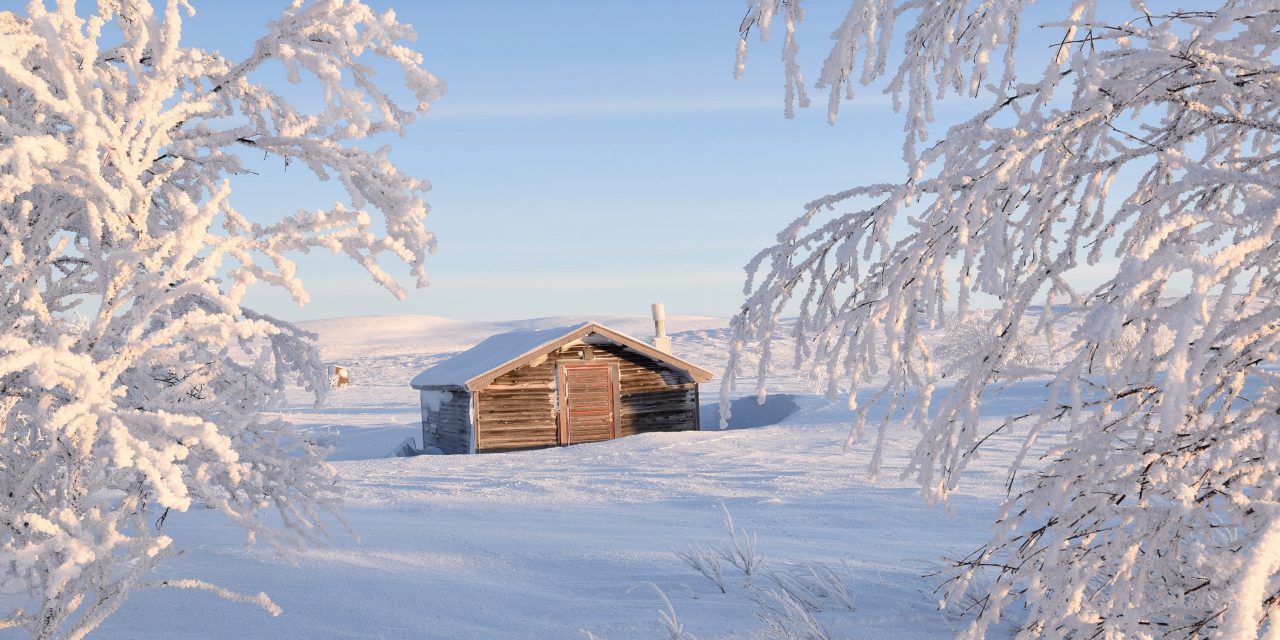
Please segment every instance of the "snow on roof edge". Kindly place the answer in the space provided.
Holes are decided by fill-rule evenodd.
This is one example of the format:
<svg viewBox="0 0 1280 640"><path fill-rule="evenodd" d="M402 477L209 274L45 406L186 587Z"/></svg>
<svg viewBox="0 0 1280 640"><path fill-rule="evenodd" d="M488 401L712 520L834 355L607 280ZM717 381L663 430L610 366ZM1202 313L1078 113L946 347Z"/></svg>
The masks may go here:
<svg viewBox="0 0 1280 640"><path fill-rule="evenodd" d="M491 336L476 345L430 367L411 379L410 386L416 389L447 386L463 387L473 391L478 391L472 384L487 377L501 375L508 366L549 351L566 342L595 332L609 339L620 338L623 346L665 363L685 370L700 382L709 380L714 376L710 372L671 354L660 351L641 340L592 321L576 325L540 330L508 332Z"/></svg>
<svg viewBox="0 0 1280 640"><path fill-rule="evenodd" d="M515 360L521 359L546 348L571 335L594 324L590 322L581 324L547 329L508 332L493 335L471 347L435 364L414 377L410 383L411 387L419 389L434 386L453 386L468 387L470 383L494 371Z"/></svg>

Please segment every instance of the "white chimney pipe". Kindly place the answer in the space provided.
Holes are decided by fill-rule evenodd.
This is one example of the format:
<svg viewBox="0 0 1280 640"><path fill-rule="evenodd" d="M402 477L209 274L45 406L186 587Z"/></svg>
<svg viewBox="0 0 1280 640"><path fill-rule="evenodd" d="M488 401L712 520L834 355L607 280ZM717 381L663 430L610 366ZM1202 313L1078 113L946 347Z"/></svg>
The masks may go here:
<svg viewBox="0 0 1280 640"><path fill-rule="evenodd" d="M672 342L670 337L666 335L665 328L665 312L663 303L657 302L652 304L652 315L655 327L655 335L653 343L655 348L665 353L671 353L672 349Z"/></svg>

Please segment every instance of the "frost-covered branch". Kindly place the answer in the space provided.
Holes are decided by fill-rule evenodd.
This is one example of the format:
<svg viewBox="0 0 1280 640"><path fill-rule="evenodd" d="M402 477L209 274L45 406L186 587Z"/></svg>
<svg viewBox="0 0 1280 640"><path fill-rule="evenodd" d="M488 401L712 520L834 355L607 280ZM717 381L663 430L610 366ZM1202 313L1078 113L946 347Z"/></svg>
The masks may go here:
<svg viewBox="0 0 1280 640"><path fill-rule="evenodd" d="M426 182L403 174L390 163L386 149L370 150L360 142L385 133L398 134L442 92L444 86L420 67L422 57L404 44L415 33L389 13L378 15L361 2L293 2L266 30L245 60L181 45L182 20L194 10L185 0L101 2L82 17L71 0L28 3L25 15L0 11L0 383L0 556L6 593L26 592L26 604L4 614L0 626L24 628L32 637L81 637L119 606L131 591L153 585L147 574L176 549L163 524L196 505L217 510L255 538L283 549L327 536L320 518L338 506L334 470L323 463L322 452L263 411L280 406L286 385L298 384L322 399L329 385L311 335L241 305L247 289L258 282L285 288L301 303L307 300L293 256L315 249L345 254L398 296L404 291L378 261L386 256L407 264L418 285L426 284L423 262L434 241L424 226ZM319 180L338 180L348 200L322 212L282 212L273 223L251 222L230 203L235 177L251 172L241 155L247 152L306 166ZM281 64L291 82L314 82L324 96L318 107L300 109L257 80L256 70ZM406 93L373 82L375 70L400 74ZM235 594L190 581L173 584Z"/></svg>
<svg viewBox="0 0 1280 640"><path fill-rule="evenodd" d="M1020 637L1118 637L1193 636L1250 637L1280 628L1273 619L1280 568L1274 565L1280 466L1274 433L1280 425L1280 381L1274 369L1280 335L1280 185L1276 181L1280 83L1280 3L1263 0L1227 2L1215 9L1156 13L1144 2L1115 3L1081 0L1041 8L1056 13L1032 35L1051 44L1045 49L1022 44L1028 3L1018 0L852 1L816 85L829 90L828 114L833 119L855 83L884 86L906 118L903 182L858 187L816 200L748 265L745 306L737 319L724 397L736 382L745 349L762 352L755 375L762 385L782 314L799 313L793 330L796 360L822 370L832 396L845 395L855 412L854 439L878 419L877 453L889 429L907 425L920 435L908 468L931 500L946 500L987 435L979 427L978 403L992 383L1043 378L1048 392L1040 409L1002 427L1026 438L1017 466L1050 434L1052 450L1004 506L994 538L962 568L951 599L964 594L978 567L1001 567L968 636L979 637L1020 601L1029 613ZM926 348L920 332L973 314L971 297L981 293L999 305L982 318L992 339L972 341L959 374ZM1079 322L1062 342L1049 371L1019 365L1020 344L1055 329L1054 303L1065 303ZM931 140L935 101L948 94L977 99L988 106ZM752 1L745 26L767 30L772 12L800 15L798 0ZM788 83L800 81L791 42L784 51ZM1084 269L1103 276L1095 287L1076 286ZM858 402L856 391L871 386L871 402Z"/></svg>

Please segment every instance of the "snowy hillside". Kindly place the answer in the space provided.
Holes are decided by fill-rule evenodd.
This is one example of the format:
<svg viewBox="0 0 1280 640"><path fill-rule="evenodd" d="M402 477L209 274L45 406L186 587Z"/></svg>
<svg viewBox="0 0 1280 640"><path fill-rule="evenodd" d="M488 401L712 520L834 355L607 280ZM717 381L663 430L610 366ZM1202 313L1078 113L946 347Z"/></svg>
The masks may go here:
<svg viewBox="0 0 1280 640"><path fill-rule="evenodd" d="M293 424L334 445L332 458L347 489L346 521L356 538L334 522L332 546L281 559L259 547L245 547L237 530L201 509L168 516L174 537L191 552L162 569L166 578L198 577L244 593L267 592L285 610L280 618L200 592L158 589L137 595L96 633L100 638L502 638L651 638L664 637L658 611L667 607L649 582L663 590L686 631L700 638L764 638L771 605L763 590L780 588L762 574L750 586L726 564L726 594L673 553L695 543L705 547L727 543L720 508L728 508L740 529L756 534L766 567L780 576L803 574L807 562L832 567L853 600L853 609L831 597L813 615L838 638L949 638L960 623L936 611L933 572L943 557L966 553L981 543L1003 493L1006 444L993 448L953 502L954 512L924 506L912 484L896 479L910 433L892 441L887 473L872 481L864 474L870 452L856 444L846 452L848 411L813 394L813 381L784 370L772 377L790 396L750 416L751 403L742 403L741 419L756 426L717 431L651 434L567 448L474 456L384 457L406 437L419 437L417 396L407 381L424 367L495 332L566 325L586 318L551 318L505 323L466 323L431 317L391 316L313 321L303 326L319 334L325 359L350 367L353 384L335 392L326 408L301 404L283 413ZM727 333L723 319L676 316L667 320L677 354L717 373L723 365ZM643 338L652 334L647 318L596 318L605 324ZM992 403L989 420L1022 409L1034 389ZM704 405L715 401L715 383L703 393Z"/></svg>

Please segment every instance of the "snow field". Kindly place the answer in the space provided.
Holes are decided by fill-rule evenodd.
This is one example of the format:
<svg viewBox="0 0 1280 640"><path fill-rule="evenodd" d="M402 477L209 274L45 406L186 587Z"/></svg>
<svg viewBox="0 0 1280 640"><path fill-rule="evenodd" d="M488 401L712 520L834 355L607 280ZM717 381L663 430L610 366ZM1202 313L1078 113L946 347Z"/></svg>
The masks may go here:
<svg viewBox="0 0 1280 640"><path fill-rule="evenodd" d="M912 433L892 439L885 474L867 479L868 446L846 449L848 411L811 394L809 382L783 372L776 377L798 407L779 424L725 430L645 435L566 448L473 456L383 457L406 436L419 436L417 395L406 383L422 366L461 348L491 327L471 323L398 321L407 330L381 332L382 318L310 322L329 358L352 367L352 386L335 392L326 408L301 406L284 413L299 428L329 437L346 490L345 520L358 539L334 522L332 544L282 559L263 547L244 547L242 534L212 513L198 509L170 516L167 530L189 553L160 569L164 577L203 579L243 593L267 592L284 611L280 618L200 592L171 589L139 593L95 633L99 638L585 638L618 639L664 637L658 611L666 607L650 583L665 592L686 631L701 639L765 637L764 606L776 606L763 593L776 586L759 573L746 588L742 574L725 562L726 594L673 553L695 542L707 549L728 543L720 509L729 509L739 529L756 535L766 570L800 570L803 563L822 562L844 577L856 610L832 602L814 615L836 638L946 638L961 624L935 610L937 578L928 577L946 556L962 555L982 543L1003 493L1005 461L1015 445L1005 440L980 462L949 508L928 508L910 482L897 479ZM725 331L704 318L693 330L671 320L677 354L714 371L722 362ZM715 389L703 389L704 406L713 402Z"/></svg>

